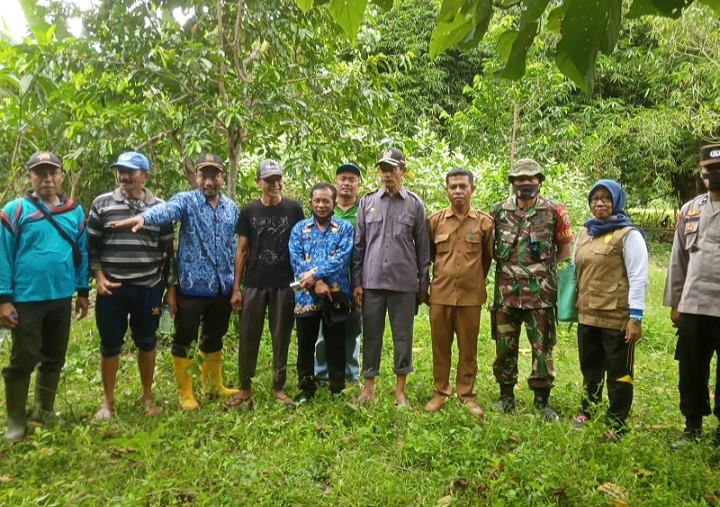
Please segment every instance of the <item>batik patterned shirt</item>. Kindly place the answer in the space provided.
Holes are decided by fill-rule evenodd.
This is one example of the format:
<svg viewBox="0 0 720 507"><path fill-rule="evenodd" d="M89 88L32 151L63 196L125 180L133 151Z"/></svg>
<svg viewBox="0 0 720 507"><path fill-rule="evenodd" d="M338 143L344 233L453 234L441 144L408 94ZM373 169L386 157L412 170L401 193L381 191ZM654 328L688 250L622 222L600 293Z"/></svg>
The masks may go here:
<svg viewBox="0 0 720 507"><path fill-rule="evenodd" d="M347 267L353 247L353 225L346 220L333 217L323 232L317 226L313 217L297 222L292 230L289 243L290 259L295 277L299 278L302 272L313 270L315 280L322 280L329 285L331 291L343 291L350 299L351 295L349 274ZM318 298L311 290L305 289L295 293L295 314L300 315L316 313L322 310L322 299Z"/></svg>
<svg viewBox="0 0 720 507"><path fill-rule="evenodd" d="M213 208L199 189L192 191L176 194L168 202L154 206L143 213L146 224L156 226L176 220L180 220L180 228L176 258L180 293L185 295L214 297L214 296L231 294L234 275L234 261L236 245L234 232L238 216L238 209L233 201L221 195L217 207Z"/></svg>

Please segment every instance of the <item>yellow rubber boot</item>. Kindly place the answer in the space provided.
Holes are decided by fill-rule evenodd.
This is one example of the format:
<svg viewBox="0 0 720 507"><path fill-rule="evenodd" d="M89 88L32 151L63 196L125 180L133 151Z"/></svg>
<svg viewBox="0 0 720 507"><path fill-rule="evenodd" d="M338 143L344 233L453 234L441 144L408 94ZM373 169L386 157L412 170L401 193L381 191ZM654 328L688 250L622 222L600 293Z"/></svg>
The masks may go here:
<svg viewBox="0 0 720 507"><path fill-rule="evenodd" d="M198 409L199 405L193 393L192 383L193 373L188 368L193 364L191 359L172 356L173 366L178 387L179 393L179 400L182 410L188 411Z"/></svg>
<svg viewBox="0 0 720 507"><path fill-rule="evenodd" d="M206 397L211 397L218 395L225 397L231 396L239 392L239 390L226 388L221 381L222 351L206 354L200 351L200 355L203 359L200 367L201 371L201 381L203 386L203 390Z"/></svg>

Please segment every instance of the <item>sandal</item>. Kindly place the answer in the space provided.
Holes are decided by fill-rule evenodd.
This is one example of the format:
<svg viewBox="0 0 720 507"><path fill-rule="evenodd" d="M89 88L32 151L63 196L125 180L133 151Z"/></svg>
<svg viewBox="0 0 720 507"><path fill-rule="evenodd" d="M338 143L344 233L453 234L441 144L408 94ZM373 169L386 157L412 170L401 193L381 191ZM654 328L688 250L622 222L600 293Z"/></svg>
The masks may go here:
<svg viewBox="0 0 720 507"><path fill-rule="evenodd" d="M227 398L224 404L228 407L234 407L242 405L246 405L248 407L252 407L254 402L253 401L252 396L242 397L239 392Z"/></svg>
<svg viewBox="0 0 720 507"><path fill-rule="evenodd" d="M273 395L273 396L276 401L284 403L286 405L292 405L293 403L293 399L285 394L283 397L277 397Z"/></svg>

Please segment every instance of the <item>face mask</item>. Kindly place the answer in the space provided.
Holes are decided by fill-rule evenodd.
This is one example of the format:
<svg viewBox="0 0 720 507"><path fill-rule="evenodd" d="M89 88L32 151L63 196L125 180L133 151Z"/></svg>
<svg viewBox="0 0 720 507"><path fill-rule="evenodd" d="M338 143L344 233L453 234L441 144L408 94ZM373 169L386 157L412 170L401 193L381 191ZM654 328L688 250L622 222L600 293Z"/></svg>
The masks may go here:
<svg viewBox="0 0 720 507"><path fill-rule="evenodd" d="M539 185L529 184L520 184L514 186L516 195L519 199L528 200L535 198L539 192Z"/></svg>
<svg viewBox="0 0 720 507"><path fill-rule="evenodd" d="M323 226L330 222L331 219L334 213L332 212L326 216L322 217L318 216L315 212L311 212L317 224Z"/></svg>
<svg viewBox="0 0 720 507"><path fill-rule="evenodd" d="M715 172L711 173L701 174L702 179L708 182L708 189L711 191L720 191L720 173Z"/></svg>

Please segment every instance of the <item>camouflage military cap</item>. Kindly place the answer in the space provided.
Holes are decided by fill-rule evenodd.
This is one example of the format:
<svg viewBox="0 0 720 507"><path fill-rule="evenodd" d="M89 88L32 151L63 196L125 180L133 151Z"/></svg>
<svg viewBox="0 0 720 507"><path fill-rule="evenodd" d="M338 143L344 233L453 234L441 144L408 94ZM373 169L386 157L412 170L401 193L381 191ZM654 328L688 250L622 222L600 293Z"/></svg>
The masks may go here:
<svg viewBox="0 0 720 507"><path fill-rule="evenodd" d="M529 158L525 158L517 161L510 170L508 176L508 180L511 184L514 178L520 176L538 176L541 182L545 180L544 171L540 164L534 160Z"/></svg>

